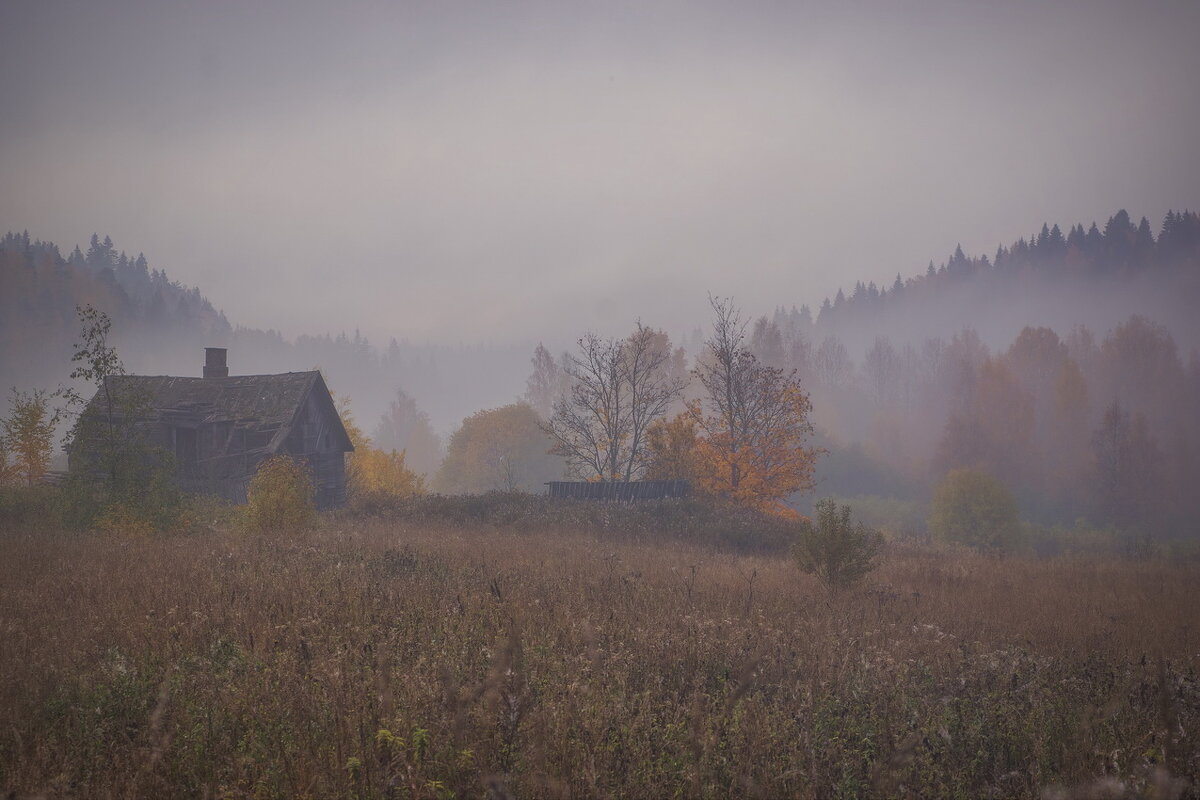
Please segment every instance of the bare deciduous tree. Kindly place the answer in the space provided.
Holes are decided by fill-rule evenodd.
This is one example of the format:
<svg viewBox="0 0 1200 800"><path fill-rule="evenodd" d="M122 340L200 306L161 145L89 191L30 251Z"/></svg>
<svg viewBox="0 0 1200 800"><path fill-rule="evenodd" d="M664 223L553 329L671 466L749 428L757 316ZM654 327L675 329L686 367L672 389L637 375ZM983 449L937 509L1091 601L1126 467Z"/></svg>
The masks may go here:
<svg viewBox="0 0 1200 800"><path fill-rule="evenodd" d="M672 400L680 395L686 380L672 375L669 366L672 354L666 335L645 326L639 321L634 332L624 340L604 339L590 333L578 340L579 354L569 356L565 369L571 380L571 388L554 402L552 415L545 429L555 442L554 452L566 458L569 470L578 477L609 481L630 480L640 476L646 465L646 430L651 423L665 414Z"/></svg>

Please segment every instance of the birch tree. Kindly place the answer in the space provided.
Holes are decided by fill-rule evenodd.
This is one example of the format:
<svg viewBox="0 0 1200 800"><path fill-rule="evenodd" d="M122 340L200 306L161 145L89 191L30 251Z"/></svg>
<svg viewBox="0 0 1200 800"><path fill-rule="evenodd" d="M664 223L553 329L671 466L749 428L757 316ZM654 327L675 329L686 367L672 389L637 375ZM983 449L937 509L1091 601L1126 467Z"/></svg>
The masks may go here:
<svg viewBox="0 0 1200 800"><path fill-rule="evenodd" d="M552 416L544 428L554 441L553 452L565 458L570 472L577 477L605 481L627 481L642 476L647 462L646 432L651 423L664 416L672 401L681 394L687 379L672 375L668 368L672 354L665 335L639 323L634 332L625 339L606 339L589 332L578 341L578 354L568 354L565 370L571 387L554 401Z"/></svg>

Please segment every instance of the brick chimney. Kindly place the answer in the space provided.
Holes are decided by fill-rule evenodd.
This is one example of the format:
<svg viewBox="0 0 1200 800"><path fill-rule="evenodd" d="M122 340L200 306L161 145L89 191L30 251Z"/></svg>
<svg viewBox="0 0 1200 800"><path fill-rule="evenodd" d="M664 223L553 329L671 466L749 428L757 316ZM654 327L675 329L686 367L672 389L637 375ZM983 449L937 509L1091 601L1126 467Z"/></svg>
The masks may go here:
<svg viewBox="0 0 1200 800"><path fill-rule="evenodd" d="M205 364L203 370L203 378L219 378L228 377L229 373L226 361L227 352L226 348L205 347Z"/></svg>

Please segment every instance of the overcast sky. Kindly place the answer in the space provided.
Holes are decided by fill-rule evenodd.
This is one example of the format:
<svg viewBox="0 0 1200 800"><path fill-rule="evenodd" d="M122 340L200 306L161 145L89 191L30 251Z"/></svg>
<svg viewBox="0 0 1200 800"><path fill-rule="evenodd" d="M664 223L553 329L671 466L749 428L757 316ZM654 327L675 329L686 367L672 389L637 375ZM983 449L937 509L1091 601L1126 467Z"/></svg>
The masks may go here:
<svg viewBox="0 0 1200 800"><path fill-rule="evenodd" d="M360 328L371 337L476 341L566 340L587 328L624 333L636 318L680 332L707 318L705 294L734 295L751 314L821 298L859 279L887 282L945 258L959 241L969 253L988 253L1048 222L1103 221L1121 206L1159 226L1168 208L1200 208L1200 3L861 3L447 2L303 3L292 0L6 2L0 14L0 226L73 247L97 231L207 294L234 322L298 333Z"/></svg>

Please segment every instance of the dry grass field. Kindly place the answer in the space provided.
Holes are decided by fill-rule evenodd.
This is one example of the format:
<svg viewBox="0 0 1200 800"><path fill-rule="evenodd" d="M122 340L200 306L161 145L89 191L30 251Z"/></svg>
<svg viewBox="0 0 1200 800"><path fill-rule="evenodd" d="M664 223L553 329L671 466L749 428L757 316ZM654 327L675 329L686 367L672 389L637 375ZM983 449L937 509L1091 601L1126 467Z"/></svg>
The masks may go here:
<svg viewBox="0 0 1200 800"><path fill-rule="evenodd" d="M833 598L783 556L735 555L684 544L620 541L561 530L522 532L482 525L356 521L334 517L314 531L290 536L253 536L231 531L149 538L7 530L0 537L0 788L9 797L395 798L406 797L1200 797L1200 566L1157 561L992 559L968 553L893 548L861 589Z"/></svg>

